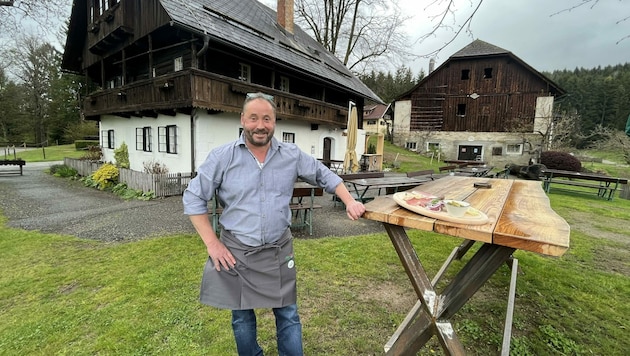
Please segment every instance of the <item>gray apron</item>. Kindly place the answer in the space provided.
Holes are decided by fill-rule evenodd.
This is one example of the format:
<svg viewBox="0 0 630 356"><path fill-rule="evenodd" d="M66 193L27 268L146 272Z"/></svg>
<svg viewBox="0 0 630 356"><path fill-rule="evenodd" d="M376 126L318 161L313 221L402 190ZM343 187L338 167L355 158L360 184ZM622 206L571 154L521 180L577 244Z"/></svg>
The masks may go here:
<svg viewBox="0 0 630 356"><path fill-rule="evenodd" d="M230 251L236 260L236 265L229 270L225 270L222 266L220 271L216 271L212 259L208 258L204 269L201 286L200 299L201 303L220 308L234 310L264 308L278 308L296 303L296 274L291 231L288 228L278 241L256 247L244 245L233 236L230 232L223 230L220 239Z"/></svg>

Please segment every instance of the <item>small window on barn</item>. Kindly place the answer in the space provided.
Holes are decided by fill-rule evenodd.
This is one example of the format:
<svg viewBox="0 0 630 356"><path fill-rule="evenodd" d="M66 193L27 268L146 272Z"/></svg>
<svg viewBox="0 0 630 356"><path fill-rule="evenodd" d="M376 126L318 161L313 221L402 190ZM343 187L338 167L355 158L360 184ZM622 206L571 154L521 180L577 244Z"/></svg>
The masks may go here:
<svg viewBox="0 0 630 356"><path fill-rule="evenodd" d="M152 142L151 127L144 127L140 128L136 128L136 150L141 151L148 152L152 152Z"/></svg>
<svg viewBox="0 0 630 356"><path fill-rule="evenodd" d="M495 156L501 156L502 154L502 147L492 147L492 155Z"/></svg>
<svg viewBox="0 0 630 356"><path fill-rule="evenodd" d="M295 133L283 132L282 139L284 143L295 143Z"/></svg>
<svg viewBox="0 0 630 356"><path fill-rule="evenodd" d="M175 72L183 70L183 56L182 58L181 56L174 59L174 70Z"/></svg>
<svg viewBox="0 0 630 356"><path fill-rule="evenodd" d="M440 148L440 146L439 142L427 142L427 152L439 152Z"/></svg>
<svg viewBox="0 0 630 356"><path fill-rule="evenodd" d="M469 80L470 78L470 70L466 69L463 69L461 73L461 79L464 80Z"/></svg>
<svg viewBox="0 0 630 356"><path fill-rule="evenodd" d="M239 75L238 79L245 82L250 83L251 81L251 66L247 64L241 63L240 64L240 68Z"/></svg>
<svg viewBox="0 0 630 356"><path fill-rule="evenodd" d="M484 78L487 79L492 78L492 68L485 68L484 71Z"/></svg>
<svg viewBox="0 0 630 356"><path fill-rule="evenodd" d="M508 144L506 148L506 153L509 154L515 155L518 154L522 154L522 150L523 146L522 144Z"/></svg>
<svg viewBox="0 0 630 356"><path fill-rule="evenodd" d="M406 146L405 144L406 149L412 150L416 150L417 148L417 142L406 142Z"/></svg>
<svg viewBox="0 0 630 356"><path fill-rule="evenodd" d="M458 104L457 107L457 116L464 117L466 114L466 104Z"/></svg>

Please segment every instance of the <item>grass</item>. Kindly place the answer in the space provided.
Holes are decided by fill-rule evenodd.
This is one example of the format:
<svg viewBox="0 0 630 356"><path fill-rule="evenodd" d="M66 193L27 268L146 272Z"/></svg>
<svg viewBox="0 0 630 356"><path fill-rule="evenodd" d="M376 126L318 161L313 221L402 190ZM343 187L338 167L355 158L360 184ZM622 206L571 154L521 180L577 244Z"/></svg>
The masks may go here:
<svg viewBox="0 0 630 356"><path fill-rule="evenodd" d="M105 243L6 227L6 218L0 217L0 355L91 355L95 354L220 355L236 353L230 326L230 312L202 306L198 302L199 281L206 257L203 243L194 235L167 236L130 243ZM511 355L625 355L630 348L627 332L630 325L630 264L627 257L630 249L630 231L626 228L630 217L630 201L622 199L608 201L589 195L552 192L549 196L553 209L571 224L571 249L558 259L520 251L515 254L521 270L518 278ZM363 236L295 240L298 295L304 331L305 352L309 355L382 355L383 346L415 302L414 293L386 233ZM503 266L453 319L455 329L471 355L497 355L501 342L510 272ZM425 269L433 276L449 252L462 240L410 229L409 234ZM276 355L273 316L269 310L259 310L259 340L267 355ZM431 168L425 157L401 149L398 155L403 171ZM442 354L434 337L420 355ZM445 273L444 282L472 255L472 251Z"/></svg>
<svg viewBox="0 0 630 356"><path fill-rule="evenodd" d="M201 306L198 302L198 285L205 256L202 242L194 235L168 236L123 244L88 241L70 237L9 228L0 220L0 350L0 354L50 355L55 354L168 354L203 355L235 354L228 312ZM570 355L596 354L621 355L630 349L630 341L625 337L630 320L630 267L627 260L630 232L613 224L630 220L630 201L619 199L613 201L552 193L551 206L572 225L571 248L562 258L549 258L526 252L516 252L520 267L511 354L518 355L563 354ZM299 295L306 353L310 355L357 355L380 354L383 346L414 302L413 290L385 233L356 237L295 240ZM472 355L496 354L500 347L510 270L503 267L453 319L455 328ZM419 231L409 231L424 266L431 275L437 271L443 259L461 240ZM267 354L275 355L273 315L261 309L259 315L261 343ZM432 355L439 347L434 338L421 354ZM590 219L588 224L582 223L585 215Z"/></svg>
<svg viewBox="0 0 630 356"><path fill-rule="evenodd" d="M43 148L38 148L30 149L25 151L17 152L16 156L28 162L62 161L65 157L72 158L81 158L85 153L85 151L76 150L74 144L51 146Z"/></svg>

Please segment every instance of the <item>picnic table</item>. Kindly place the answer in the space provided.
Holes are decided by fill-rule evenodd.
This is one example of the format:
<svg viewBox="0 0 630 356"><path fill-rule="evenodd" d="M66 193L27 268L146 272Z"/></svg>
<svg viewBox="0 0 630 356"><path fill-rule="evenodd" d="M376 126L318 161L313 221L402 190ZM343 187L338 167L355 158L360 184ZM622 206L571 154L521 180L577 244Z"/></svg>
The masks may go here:
<svg viewBox="0 0 630 356"><path fill-rule="evenodd" d="M628 178L623 178L613 177L601 174L549 169L544 169L540 171L543 176L543 188L549 194L552 184L595 189L598 196L609 200L613 199L615 191L619 189L619 185L624 184L628 184ZM570 190L572 189L561 188L560 189Z"/></svg>
<svg viewBox="0 0 630 356"><path fill-rule="evenodd" d="M483 177L487 175L489 171L491 171L494 167L492 166L481 165L477 166L468 166L460 168L457 168L454 170L456 175L465 176L479 177Z"/></svg>
<svg viewBox="0 0 630 356"><path fill-rule="evenodd" d="M23 175L23 165L24 167L26 163L24 160L20 159L0 159L0 166L19 166L19 175ZM18 173L16 170L16 172L8 171L0 171L0 173Z"/></svg>
<svg viewBox="0 0 630 356"><path fill-rule="evenodd" d="M386 355L408 355L415 354L435 334L446 354L464 355L465 351L449 319L462 308L465 304L498 269L503 263L510 263L512 270L503 338L502 355L508 355L509 351L518 262L513 256L515 250L529 251L551 256L561 256L569 247L570 228L566 221L552 210L548 199L539 182L522 180L491 180L487 178L449 176L425 183L421 186L421 191L451 199L464 200L488 216L488 222L480 225L470 225L431 218L413 212L402 207L395 202L391 195L378 197L366 204L364 218L382 222L408 276L414 288L418 301L385 346ZM427 275L406 232L408 227L463 238L464 242L453 250L432 281ZM478 241L483 244L457 273L443 290L437 291L435 285L454 259L461 258L470 246ZM477 188L474 183L491 183L491 188Z"/></svg>
<svg viewBox="0 0 630 356"><path fill-rule="evenodd" d="M372 200L373 198L365 196L369 189L378 189L378 195L380 195L382 189L386 189L389 192L393 193L410 187L414 187L434 179L431 177L423 177L393 176L382 176L384 177L370 178L358 178L346 180L344 181L352 185L356 195L355 198L362 202L366 202Z"/></svg>

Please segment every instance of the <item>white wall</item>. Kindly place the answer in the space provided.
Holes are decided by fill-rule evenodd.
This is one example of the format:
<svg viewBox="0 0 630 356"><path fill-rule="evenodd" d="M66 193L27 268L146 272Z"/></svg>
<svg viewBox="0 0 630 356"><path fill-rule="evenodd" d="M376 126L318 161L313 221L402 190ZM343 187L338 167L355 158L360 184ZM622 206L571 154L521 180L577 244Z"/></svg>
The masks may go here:
<svg viewBox="0 0 630 356"><path fill-rule="evenodd" d="M196 151L194 161L195 170L206 158L209 152L214 148L237 139L239 134L240 122L240 115L236 113L227 113L209 114L204 110L198 110L194 120L188 115L179 113L175 116L160 115L156 118L126 118L110 115L104 115L100 121L101 141L103 132L113 128L115 137L115 147L119 148L123 142L127 144L129 152L130 166L132 170L143 171L145 162L158 162L168 168L169 173L190 172L192 163L191 133L194 129L194 139ZM295 142L300 149L318 159L323 158L323 143L326 136L332 139L331 160L344 160L346 146L346 136L343 136L343 130L320 124L317 130L312 130L309 122L278 120L274 137L282 142L283 132L293 133L295 137ZM158 126L177 125L177 154L158 152ZM152 152L147 152L136 150L136 128L141 128L146 126L151 127L152 135ZM356 151L358 156L365 152L365 131L359 129L359 134ZM107 162L114 162L114 149L103 148L103 160ZM106 142L101 142L101 147L106 147Z"/></svg>

